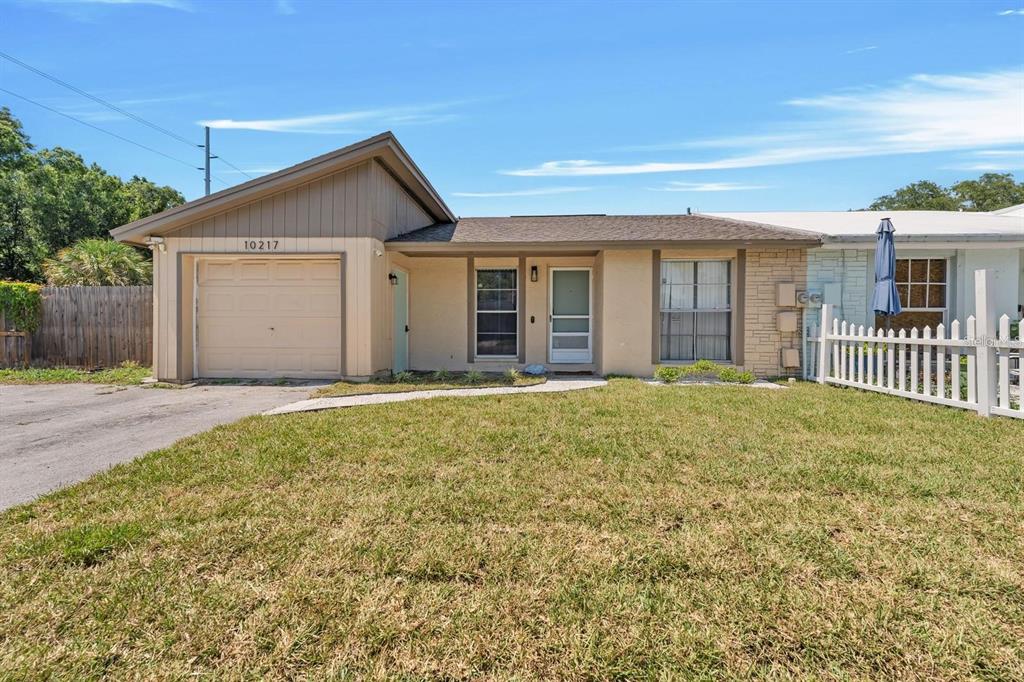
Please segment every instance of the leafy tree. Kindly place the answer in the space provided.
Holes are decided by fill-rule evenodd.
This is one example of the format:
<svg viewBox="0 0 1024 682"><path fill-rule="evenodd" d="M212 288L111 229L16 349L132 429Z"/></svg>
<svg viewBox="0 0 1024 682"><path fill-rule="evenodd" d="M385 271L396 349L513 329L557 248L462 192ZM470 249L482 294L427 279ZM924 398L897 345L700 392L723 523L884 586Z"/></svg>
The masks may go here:
<svg viewBox="0 0 1024 682"><path fill-rule="evenodd" d="M108 231L115 227L183 203L184 197L171 187L157 185L137 175L126 182L108 173L96 164L87 164L79 154L61 147L39 150L33 148L19 121L5 107L0 109L0 278L39 282L45 278L43 263L62 249L86 238L109 239Z"/></svg>
<svg viewBox="0 0 1024 682"><path fill-rule="evenodd" d="M1020 183L1015 182L1011 173L986 173L976 180L967 180L954 184L951 188L952 192L958 199L965 210L976 211L992 211L1011 206L1024 203L1024 182Z"/></svg>
<svg viewBox="0 0 1024 682"><path fill-rule="evenodd" d="M130 245L108 239L91 238L81 240L72 246L60 250L55 258L46 260L43 265L48 284L52 286L117 286L150 284L152 277L152 263L144 257L138 249Z"/></svg>
<svg viewBox="0 0 1024 682"><path fill-rule="evenodd" d="M1015 182L1011 173L986 173L976 180L967 180L956 183L949 187L943 187L931 181L921 181L909 184L877 199L869 206L869 210L935 210L958 211L992 211L1019 204L1024 203L1024 183Z"/></svg>
<svg viewBox="0 0 1024 682"><path fill-rule="evenodd" d="M960 209L960 204L947 189L931 181L919 181L898 189L892 193L878 198L869 206L869 210L931 210L954 211Z"/></svg>

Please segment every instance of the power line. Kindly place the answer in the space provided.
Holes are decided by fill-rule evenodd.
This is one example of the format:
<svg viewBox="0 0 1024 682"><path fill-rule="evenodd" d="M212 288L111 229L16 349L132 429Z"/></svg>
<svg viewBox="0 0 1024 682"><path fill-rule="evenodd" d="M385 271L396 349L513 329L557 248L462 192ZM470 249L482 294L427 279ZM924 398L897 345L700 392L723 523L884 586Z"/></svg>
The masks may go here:
<svg viewBox="0 0 1024 682"><path fill-rule="evenodd" d="M215 157L239 173L250 179L254 179L254 176L253 176L239 168L232 163L220 156Z"/></svg>
<svg viewBox="0 0 1024 682"><path fill-rule="evenodd" d="M24 62L0 50L0 57L91 100L116 112L193 148L204 148L203 144L197 144L165 128L71 84L61 79ZM175 158L155 150L74 118L69 115L50 108L9 91L3 90L15 96L94 128L169 158ZM254 177L222 157L215 156L226 164L249 179ZM191 167L198 168L191 164L187 164ZM180 162L185 163L179 159L174 159Z"/></svg>
<svg viewBox="0 0 1024 682"><path fill-rule="evenodd" d="M0 91L17 98L86 126L110 136L184 165L195 170L201 170L193 164L110 131L82 120L24 96L4 88L0 88Z"/></svg>
<svg viewBox="0 0 1024 682"><path fill-rule="evenodd" d="M0 52L1 57L36 74L77 93L93 101L109 108L123 115L188 145L193 148L202 147L173 132L111 103L26 63L4 52Z"/></svg>

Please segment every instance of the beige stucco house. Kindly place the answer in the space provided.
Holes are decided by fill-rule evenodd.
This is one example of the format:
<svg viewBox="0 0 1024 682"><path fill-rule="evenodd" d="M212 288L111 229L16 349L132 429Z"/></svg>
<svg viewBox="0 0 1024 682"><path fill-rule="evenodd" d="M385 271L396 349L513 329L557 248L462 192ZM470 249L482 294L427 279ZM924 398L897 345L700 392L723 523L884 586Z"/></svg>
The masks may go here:
<svg viewBox="0 0 1024 682"><path fill-rule="evenodd" d="M392 134L386 133L113 230L115 239L151 246L154 258L155 375L165 381L226 377L362 378L389 371L446 369L494 371L540 363L555 371L650 375L657 365L705 358L747 369L762 377L799 373L799 326L787 291L806 287L807 249L821 244L818 234L703 215L617 216L595 215L457 219Z"/></svg>

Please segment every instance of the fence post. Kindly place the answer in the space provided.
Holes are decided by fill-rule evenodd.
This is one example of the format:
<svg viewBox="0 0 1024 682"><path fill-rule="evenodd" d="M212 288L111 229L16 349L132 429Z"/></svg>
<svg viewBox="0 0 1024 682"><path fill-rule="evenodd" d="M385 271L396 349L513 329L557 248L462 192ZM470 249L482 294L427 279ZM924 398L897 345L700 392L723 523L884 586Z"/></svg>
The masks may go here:
<svg viewBox="0 0 1024 682"><path fill-rule="evenodd" d="M995 348L988 345L995 337L996 329L994 287L992 271L987 270L975 270L976 344L974 350L976 356L977 404L978 415L986 417L991 416L991 408L994 402L997 385L996 377Z"/></svg>
<svg viewBox="0 0 1024 682"><path fill-rule="evenodd" d="M830 342L827 338L832 326L833 305L827 303L822 305L821 312L818 353L817 380L818 384L824 384L829 372Z"/></svg>

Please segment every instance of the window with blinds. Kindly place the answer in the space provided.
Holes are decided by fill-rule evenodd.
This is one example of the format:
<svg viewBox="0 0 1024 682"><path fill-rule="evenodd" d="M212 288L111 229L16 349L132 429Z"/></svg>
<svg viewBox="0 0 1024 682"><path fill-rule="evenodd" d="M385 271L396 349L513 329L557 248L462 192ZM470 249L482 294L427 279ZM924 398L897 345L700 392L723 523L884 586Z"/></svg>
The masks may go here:
<svg viewBox="0 0 1024 682"><path fill-rule="evenodd" d="M688 361L702 359L726 361L731 360L731 262L706 260L662 260L661 265L661 360Z"/></svg>

